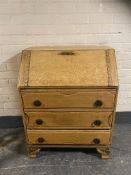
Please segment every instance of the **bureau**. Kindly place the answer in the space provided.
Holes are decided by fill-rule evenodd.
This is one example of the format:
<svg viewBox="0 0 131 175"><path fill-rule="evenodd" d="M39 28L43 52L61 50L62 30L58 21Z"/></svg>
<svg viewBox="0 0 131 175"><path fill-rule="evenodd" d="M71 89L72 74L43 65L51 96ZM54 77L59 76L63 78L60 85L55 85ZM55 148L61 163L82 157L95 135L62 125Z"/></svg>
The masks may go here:
<svg viewBox="0 0 131 175"><path fill-rule="evenodd" d="M36 157L40 150L45 147L74 147L95 148L103 160L109 157L110 148L112 141L112 132L115 119L115 112L117 99L118 89L117 69L116 66L115 53L114 49L107 47L62 47L48 47L50 48L42 47L32 47L22 51L22 56L19 74L18 87L22 102L23 112L23 122L29 156L33 158Z"/></svg>

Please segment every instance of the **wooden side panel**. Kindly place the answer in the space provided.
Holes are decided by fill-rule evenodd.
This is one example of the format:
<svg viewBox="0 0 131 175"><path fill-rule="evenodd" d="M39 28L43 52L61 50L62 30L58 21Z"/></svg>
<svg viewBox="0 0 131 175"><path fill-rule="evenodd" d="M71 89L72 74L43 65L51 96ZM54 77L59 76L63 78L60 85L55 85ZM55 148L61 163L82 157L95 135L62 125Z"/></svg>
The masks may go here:
<svg viewBox="0 0 131 175"><path fill-rule="evenodd" d="M112 50L109 50L110 62L110 67L112 68L110 68L112 80L113 84L111 85L118 87L119 83L118 78L117 67L115 54L115 50L114 49L110 49Z"/></svg>
<svg viewBox="0 0 131 175"><path fill-rule="evenodd" d="M64 91L54 91L37 93L37 92L22 93L23 102L24 108L34 108L38 109L45 108L84 108L91 108L95 109L96 108L95 103L98 100L102 101L102 106L100 107L101 109L106 108L113 108L114 106L115 95L115 91L111 90L113 91L104 90L102 91L96 90L98 91L72 91L66 91L62 90ZM41 105L36 107L35 105L34 107L34 101L35 101L38 100L41 102Z"/></svg>
<svg viewBox="0 0 131 175"><path fill-rule="evenodd" d="M110 131L95 131L77 130L41 130L27 130L27 138L28 144L62 144L66 145L70 144L71 145L76 144L76 145L80 144L97 145L109 145L110 143ZM96 138L98 142L99 140L99 144L97 141L97 143L95 142ZM39 142L42 141L44 142Z"/></svg>
<svg viewBox="0 0 131 175"><path fill-rule="evenodd" d="M43 129L66 128L70 129L71 128L75 128L96 129L107 129L111 128L112 122L112 113L110 112L70 112L66 111L68 112L28 112L25 114L26 124L27 128L34 129Z"/></svg>
<svg viewBox="0 0 131 175"><path fill-rule="evenodd" d="M18 81L18 86L17 84L18 88L24 87L27 87L28 86L29 70L30 63L31 51L27 50L25 50L22 52L21 63L19 72Z"/></svg>

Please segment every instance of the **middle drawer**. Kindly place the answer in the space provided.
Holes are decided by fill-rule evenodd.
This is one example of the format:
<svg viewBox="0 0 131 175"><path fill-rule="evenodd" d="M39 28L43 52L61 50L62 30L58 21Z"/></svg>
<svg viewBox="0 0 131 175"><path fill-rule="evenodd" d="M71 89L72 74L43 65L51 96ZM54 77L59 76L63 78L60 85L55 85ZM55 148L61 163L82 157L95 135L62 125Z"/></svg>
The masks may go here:
<svg viewBox="0 0 131 175"><path fill-rule="evenodd" d="M24 116L24 119L26 123L28 129L47 129L61 128L59 129L66 128L73 128L71 129L78 128L83 128L88 129L86 128L93 129L110 129L112 124L112 112L71 112L67 111L67 112L60 111L58 112L26 112Z"/></svg>

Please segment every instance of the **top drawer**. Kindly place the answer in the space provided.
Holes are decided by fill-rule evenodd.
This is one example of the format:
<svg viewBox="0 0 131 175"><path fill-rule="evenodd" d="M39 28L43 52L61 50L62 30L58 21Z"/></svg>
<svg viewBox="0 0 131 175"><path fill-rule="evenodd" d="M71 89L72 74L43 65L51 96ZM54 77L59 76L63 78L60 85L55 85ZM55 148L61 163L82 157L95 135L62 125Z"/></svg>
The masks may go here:
<svg viewBox="0 0 131 175"><path fill-rule="evenodd" d="M22 91L22 96L24 108L35 109L39 109L58 108L91 108L95 109L108 108L114 108L115 98L116 91L114 90L105 90L99 89L97 90L42 90L32 90Z"/></svg>

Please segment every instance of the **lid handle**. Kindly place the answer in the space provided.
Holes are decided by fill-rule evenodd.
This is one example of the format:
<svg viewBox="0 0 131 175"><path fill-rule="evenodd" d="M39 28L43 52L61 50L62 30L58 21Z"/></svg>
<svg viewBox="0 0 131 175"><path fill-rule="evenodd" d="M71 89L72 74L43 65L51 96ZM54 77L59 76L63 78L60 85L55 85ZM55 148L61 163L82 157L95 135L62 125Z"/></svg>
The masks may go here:
<svg viewBox="0 0 131 175"><path fill-rule="evenodd" d="M75 55L75 52L71 51L63 51L58 54L63 55L68 55L66 56L71 55Z"/></svg>

